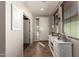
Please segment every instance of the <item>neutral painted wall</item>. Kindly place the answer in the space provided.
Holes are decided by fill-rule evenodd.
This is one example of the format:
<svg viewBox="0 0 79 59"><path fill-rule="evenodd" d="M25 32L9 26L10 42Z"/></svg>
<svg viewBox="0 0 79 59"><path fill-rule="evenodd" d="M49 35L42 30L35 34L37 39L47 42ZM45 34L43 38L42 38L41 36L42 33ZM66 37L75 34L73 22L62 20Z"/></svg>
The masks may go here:
<svg viewBox="0 0 79 59"><path fill-rule="evenodd" d="M5 54L5 2L4 1L0 1L0 56L4 56Z"/></svg>
<svg viewBox="0 0 79 59"><path fill-rule="evenodd" d="M12 2L8 1L6 3L6 26L5 24L6 28L6 47L5 52L6 50L6 56L14 57L12 56L16 57L14 56L23 56L23 30L16 31L12 31L11 28L11 3L17 6L19 9L23 11L25 15L29 18L31 22L30 27L30 29L31 33L30 31L31 37L31 44L32 42L32 15L28 9L26 7L22 1L20 2L14 2L10 1Z"/></svg>

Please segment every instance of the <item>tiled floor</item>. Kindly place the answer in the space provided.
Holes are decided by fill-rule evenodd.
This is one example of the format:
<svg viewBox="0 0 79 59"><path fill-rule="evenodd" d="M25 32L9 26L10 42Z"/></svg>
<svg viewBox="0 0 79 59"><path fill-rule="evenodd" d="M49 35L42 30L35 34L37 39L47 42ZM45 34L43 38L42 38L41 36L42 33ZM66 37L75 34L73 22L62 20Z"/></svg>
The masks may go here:
<svg viewBox="0 0 79 59"><path fill-rule="evenodd" d="M52 57L52 54L48 46L48 42L34 42L33 44L28 46L24 51L24 57Z"/></svg>

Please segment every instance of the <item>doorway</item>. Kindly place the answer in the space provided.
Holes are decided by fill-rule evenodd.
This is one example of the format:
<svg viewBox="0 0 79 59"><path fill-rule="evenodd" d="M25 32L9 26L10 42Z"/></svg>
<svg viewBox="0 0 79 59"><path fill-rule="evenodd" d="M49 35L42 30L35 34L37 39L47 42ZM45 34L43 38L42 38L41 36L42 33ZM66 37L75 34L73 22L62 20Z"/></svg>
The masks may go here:
<svg viewBox="0 0 79 59"><path fill-rule="evenodd" d="M24 14L23 19L24 17L24 49L27 48L30 44L30 21Z"/></svg>
<svg viewBox="0 0 79 59"><path fill-rule="evenodd" d="M47 41L48 40L49 30L49 23L48 19L49 21L48 17L40 17L39 23L40 29L40 41Z"/></svg>
<svg viewBox="0 0 79 59"><path fill-rule="evenodd" d="M49 30L49 20L48 22L49 18L47 17L39 17L37 18L36 19L36 24L37 32L36 30L37 34L36 32L37 36L37 40L35 41L47 41L48 40Z"/></svg>

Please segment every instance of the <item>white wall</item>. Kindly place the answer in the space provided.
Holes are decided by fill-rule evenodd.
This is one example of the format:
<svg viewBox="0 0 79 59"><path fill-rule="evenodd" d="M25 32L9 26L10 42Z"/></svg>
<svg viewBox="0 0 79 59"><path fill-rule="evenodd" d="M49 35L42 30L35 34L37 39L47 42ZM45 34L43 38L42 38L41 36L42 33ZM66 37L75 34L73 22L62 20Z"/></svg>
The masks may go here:
<svg viewBox="0 0 79 59"><path fill-rule="evenodd" d="M30 31L31 37L31 41L32 39L32 15L28 9L27 10L26 5L25 7L23 2L13 2L7 1L6 4L6 26L5 24L6 28L6 47L5 52L6 50L6 56L11 56L9 57L18 56L23 56L23 30L19 31L12 31L11 28L11 3L15 5L24 12L24 13L30 20L31 21L30 25L30 29L31 33ZM32 41L31 42L32 44Z"/></svg>

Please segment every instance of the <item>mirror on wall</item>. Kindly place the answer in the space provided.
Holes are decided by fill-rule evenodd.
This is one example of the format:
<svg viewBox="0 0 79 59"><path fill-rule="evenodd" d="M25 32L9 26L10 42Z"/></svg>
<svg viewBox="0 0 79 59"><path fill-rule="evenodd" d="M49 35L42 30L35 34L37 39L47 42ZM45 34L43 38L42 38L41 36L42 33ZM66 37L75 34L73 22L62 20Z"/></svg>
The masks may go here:
<svg viewBox="0 0 79 59"><path fill-rule="evenodd" d="M54 29L55 33L59 33L59 26L60 18L58 14L58 8L54 15Z"/></svg>
<svg viewBox="0 0 79 59"><path fill-rule="evenodd" d="M62 6L63 10L63 23L64 27L63 25L64 33L65 35L71 37L79 39L79 16L78 12L79 14L78 10L79 2L77 1L65 1L63 4L63 8Z"/></svg>

